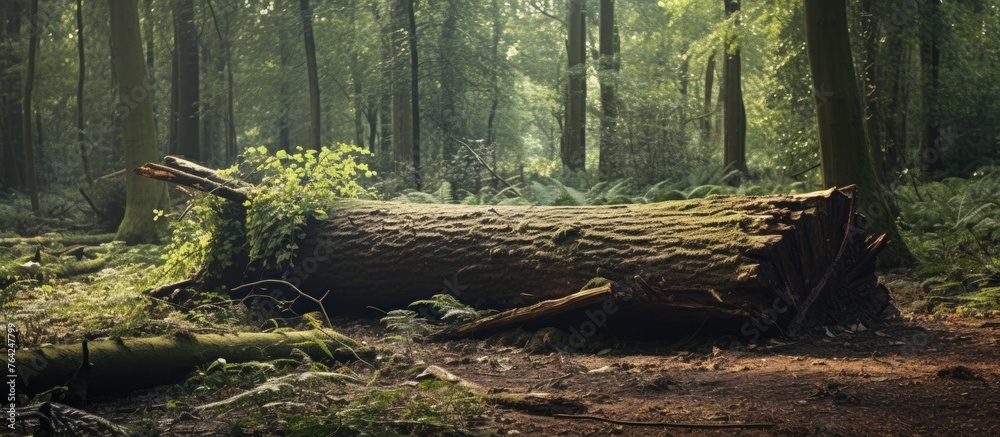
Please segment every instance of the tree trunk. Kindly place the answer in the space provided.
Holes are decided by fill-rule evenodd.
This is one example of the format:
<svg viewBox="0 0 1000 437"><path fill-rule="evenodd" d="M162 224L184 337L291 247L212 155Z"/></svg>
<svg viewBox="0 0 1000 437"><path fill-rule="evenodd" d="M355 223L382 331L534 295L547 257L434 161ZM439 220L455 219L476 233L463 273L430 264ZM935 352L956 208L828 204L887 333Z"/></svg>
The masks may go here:
<svg viewBox="0 0 1000 437"><path fill-rule="evenodd" d="M149 82L143 56L137 5L134 0L111 0L111 38L116 58L113 66L118 81L117 86L123 118L124 158L126 168L133 168L158 158L151 100L148 97ZM161 182L148 180L133 174L126 174L126 214L116 234L116 240L122 240L129 244L149 243L157 240L158 223L154 219L154 209L169 210L169 199L166 185ZM136 98L141 93L147 98Z"/></svg>
<svg viewBox="0 0 1000 437"><path fill-rule="evenodd" d="M631 316L619 318L620 323L654 326L660 321L701 323L708 317L723 323L740 323L773 309L770 319L795 328L810 320L825 323L871 323L888 303L888 295L874 275L875 257L888 240L868 235L860 227L856 189L849 188L795 196L715 196L704 199L650 204L576 207L422 205L345 199L330 206L327 219L307 225L292 269L270 273L317 297L329 293L323 304L339 313L376 315L368 307L390 310L443 292L481 308L510 309L570 296L596 278L611 283L610 294ZM210 265L205 270L220 275L230 287L243 280L245 259L224 270ZM156 163L135 171L159 178ZM241 205L241 197L234 193L229 199ZM749 325L746 333L767 328ZM212 193L227 194L202 183Z"/></svg>
<svg viewBox="0 0 1000 437"><path fill-rule="evenodd" d="M741 50L737 47L733 48L727 40L723 69L723 75L725 96L724 111L724 168L728 170L738 170L743 176L748 174L745 149L746 141L746 115L742 89L741 64ZM740 11L741 4L739 0L724 0L726 16L730 17ZM740 25L740 16L734 18L736 27Z"/></svg>
<svg viewBox="0 0 1000 437"><path fill-rule="evenodd" d="M321 131L321 114L320 93L318 75L318 70L313 30L312 9L308 0L300 0L300 15L302 20L305 50L307 65L310 94L310 146L314 149L318 150L322 147Z"/></svg>
<svg viewBox="0 0 1000 437"><path fill-rule="evenodd" d="M573 171L585 171L586 155L586 143L585 139L586 129L586 53L584 0L569 0L568 29L568 36L567 45L569 71L567 89L566 130L562 153L563 166Z"/></svg>
<svg viewBox="0 0 1000 437"><path fill-rule="evenodd" d="M418 191L422 189L422 184L420 126L419 93L418 85L419 81L418 39L417 32L417 27L415 17L415 4L416 0L408 0L407 18L409 26L408 37L410 53L411 100L412 134L412 151L413 173L415 185Z"/></svg>
<svg viewBox="0 0 1000 437"><path fill-rule="evenodd" d="M349 349L361 349L356 342L336 332L319 330L279 333L242 333L234 335L204 334L177 334L172 336L98 341L88 342L90 360L93 364L86 394L90 398L96 398L127 395L134 391L181 381L200 366L206 365L217 359L225 359L227 363L239 363L289 357L294 349L302 350L317 360L328 357L326 350L332 352L335 358L346 362L356 360L358 356ZM66 345L17 350L16 356L19 393L32 397L44 391L63 384L72 377L80 366L82 355L80 345Z"/></svg>
<svg viewBox="0 0 1000 437"><path fill-rule="evenodd" d="M21 96L21 78L16 66L21 64L19 50L2 50L0 54L0 125L2 148L3 187L20 188L24 187L21 165L23 158L21 109L19 103ZM19 2L5 2L0 7L0 43L6 47L16 45L16 36L21 35L21 11Z"/></svg>
<svg viewBox="0 0 1000 437"><path fill-rule="evenodd" d="M863 15L863 22L862 29L864 40L864 97L865 111L864 118L868 142L871 149L871 155L877 178L882 185L886 185L888 174L885 157L887 153L883 147L883 131L880 96L881 92L880 85L880 66L877 60L878 55L880 22L875 10L875 0L863 0L860 4Z"/></svg>
<svg viewBox="0 0 1000 437"><path fill-rule="evenodd" d="M193 0L180 0L175 4L174 11L175 22L177 29L175 40L175 48L178 66L177 73L177 115L176 153L196 161L202 159L200 143L200 92L199 88L200 78L198 36L198 31L195 21L195 12Z"/></svg>
<svg viewBox="0 0 1000 437"><path fill-rule="evenodd" d="M601 123L601 136L599 169L602 179L607 180L622 178L626 173L624 153L617 138L617 130L619 107L617 92L617 74L620 69L620 63L618 57L618 35L615 23L614 0L601 0L599 35L600 41L600 56L599 65L601 73L599 77L600 81L602 114Z"/></svg>
<svg viewBox="0 0 1000 437"><path fill-rule="evenodd" d="M36 52L38 44L38 31L37 22L38 0L31 0L28 28L29 36L25 85L23 90L22 111L22 129L24 152L24 171L31 202L32 210L37 216L41 214L39 199L38 184L36 172L35 157L32 135L32 95L35 75L36 57Z"/></svg>
<svg viewBox="0 0 1000 437"><path fill-rule="evenodd" d="M172 13L172 26L174 42L171 53L170 98L168 144L168 153L172 155L178 154L178 140L177 136L178 132L179 110L179 63L177 45L180 39L177 24L178 18L176 13Z"/></svg>
<svg viewBox="0 0 1000 437"><path fill-rule="evenodd" d="M82 0L77 0L76 11L78 62L79 71L77 89L77 111L76 118L78 134L77 139L81 157L81 162L86 180L88 184L93 184L93 179L89 163L85 132L84 117L84 88L86 76L85 62L84 33L82 14Z"/></svg>
<svg viewBox="0 0 1000 437"><path fill-rule="evenodd" d="M875 172L863 125L862 106L855 78L847 25L846 0L813 1L805 0L807 45L816 102L821 159L824 186L843 186L856 183L860 188L860 202L866 216L871 223L868 227L876 232L886 233L895 244L890 248L889 256L884 259L887 265L898 265L912 262L912 257L899 234Z"/></svg>
<svg viewBox="0 0 1000 437"><path fill-rule="evenodd" d="M406 39L407 31L407 0L394 0L392 4L390 23L391 46L389 53L391 57L393 94L392 99L392 127L393 167L398 177L409 177L413 169L414 146L413 141L413 122L411 100L411 73L407 59L409 52Z"/></svg>
<svg viewBox="0 0 1000 437"><path fill-rule="evenodd" d="M920 160L925 171L931 173L938 172L944 169L943 149L945 145L941 143L941 132L940 88L940 35L945 25L941 16L942 0L930 0L926 6L927 14L921 40L921 61L925 74L929 76L929 80L925 80L922 91L924 117L920 148Z"/></svg>
<svg viewBox="0 0 1000 437"><path fill-rule="evenodd" d="M715 75L715 53L712 53L708 59L706 66L704 82L704 90L703 113L700 123L701 128L702 142L706 143L711 139L712 133L712 118L710 114L713 113L712 97Z"/></svg>

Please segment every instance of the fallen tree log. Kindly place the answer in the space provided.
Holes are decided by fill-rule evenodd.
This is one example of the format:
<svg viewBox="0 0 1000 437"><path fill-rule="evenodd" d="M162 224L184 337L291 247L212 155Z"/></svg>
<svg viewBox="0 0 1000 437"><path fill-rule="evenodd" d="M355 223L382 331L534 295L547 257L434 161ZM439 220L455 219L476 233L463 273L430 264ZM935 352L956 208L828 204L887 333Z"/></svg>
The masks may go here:
<svg viewBox="0 0 1000 437"><path fill-rule="evenodd" d="M325 358L328 350L339 361L347 362L357 360L359 354L365 353L355 341L336 332L315 330L309 331L274 333L244 333L229 335L180 333L170 336L148 338L118 339L89 342L90 360L93 364L87 391L90 398L126 395L133 391L181 381L198 367L223 357L229 364L288 357L294 347L318 360ZM66 383L81 365L81 345L51 346L19 350L16 354L16 392L30 397Z"/></svg>
<svg viewBox="0 0 1000 437"><path fill-rule="evenodd" d="M888 294L875 277L875 258L889 241L864 233L855 186L801 195L747 196L713 196L703 199L646 204L572 207L431 205L351 200L339 201L330 206L327 219L306 226L292 270L274 273L315 297L331 291L324 304L340 313L364 313L369 306L392 310L438 293L449 293L466 303L503 310L569 297L594 278L608 279L614 311L628 316L606 317L608 324L641 325L654 328L664 322L703 323L708 319L751 323L751 330L764 331L773 324L796 329L807 323L873 323L889 302ZM239 268L224 275L232 286L244 279Z"/></svg>

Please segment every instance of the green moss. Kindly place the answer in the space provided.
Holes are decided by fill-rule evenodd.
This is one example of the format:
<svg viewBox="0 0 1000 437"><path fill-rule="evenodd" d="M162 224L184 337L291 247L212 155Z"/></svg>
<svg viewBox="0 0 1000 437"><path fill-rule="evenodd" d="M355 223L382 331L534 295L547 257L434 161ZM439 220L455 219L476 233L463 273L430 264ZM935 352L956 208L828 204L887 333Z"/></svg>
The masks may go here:
<svg viewBox="0 0 1000 437"><path fill-rule="evenodd" d="M553 243L557 246L562 246L569 245L582 236L582 231L578 228L574 226L560 226L553 235L552 238Z"/></svg>
<svg viewBox="0 0 1000 437"><path fill-rule="evenodd" d="M598 288L611 283L611 281L606 278L602 277L594 277L583 286L579 291L590 290L588 289Z"/></svg>

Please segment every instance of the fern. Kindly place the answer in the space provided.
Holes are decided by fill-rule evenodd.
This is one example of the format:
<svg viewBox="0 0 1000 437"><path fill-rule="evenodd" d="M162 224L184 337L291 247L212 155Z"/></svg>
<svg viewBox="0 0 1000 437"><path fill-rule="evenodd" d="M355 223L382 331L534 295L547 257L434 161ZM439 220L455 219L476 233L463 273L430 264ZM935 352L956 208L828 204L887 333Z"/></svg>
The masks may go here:
<svg viewBox="0 0 1000 437"><path fill-rule="evenodd" d="M479 311L458 301L456 298L448 294L437 294L428 299L416 301L410 304L410 307L424 305L429 306L441 314L441 321L448 324L462 324L472 322L478 320L495 311Z"/></svg>

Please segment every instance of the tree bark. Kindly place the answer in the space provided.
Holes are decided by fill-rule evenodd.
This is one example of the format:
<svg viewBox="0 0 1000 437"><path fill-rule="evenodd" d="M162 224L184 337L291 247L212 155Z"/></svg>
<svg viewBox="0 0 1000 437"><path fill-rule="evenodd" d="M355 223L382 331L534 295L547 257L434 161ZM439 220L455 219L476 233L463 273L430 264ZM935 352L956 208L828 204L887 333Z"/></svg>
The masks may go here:
<svg viewBox="0 0 1000 437"><path fill-rule="evenodd" d="M712 99L715 75L715 53L712 53L708 59L706 66L704 82L704 90L703 113L700 123L701 128L702 142L706 143L711 139L712 133L712 117L709 115L714 112L713 109Z"/></svg>
<svg viewBox="0 0 1000 437"><path fill-rule="evenodd" d="M875 172L863 125L862 107L856 81L847 26L846 1L842 0L819 1L805 0L807 46L816 101L823 181L826 186L843 186L856 183L860 188L860 202L873 231L886 233L895 244L890 248L889 255L883 261L888 265L898 265L912 262L912 257L899 234Z"/></svg>
<svg viewBox="0 0 1000 437"><path fill-rule="evenodd" d="M586 58L586 42L584 6L585 0L569 0L568 33L567 47L568 57L568 70L566 130L562 153L563 166L573 171L585 171L586 155L586 70L585 66Z"/></svg>
<svg viewBox="0 0 1000 437"><path fill-rule="evenodd" d="M598 277L611 284L610 292L616 303L631 316L618 319L628 325L667 322L703 322L707 317L725 324L743 322L768 311L785 326L815 321L826 323L872 323L888 303L888 294L874 276L875 258L888 240L866 234L860 226L857 191L850 187L796 196L714 196L706 199L648 204L578 207L535 207L396 204L388 202L344 200L330 206L327 219L307 225L292 269L264 274L282 278L314 297L329 293L323 304L337 313L375 315L369 307L390 310L443 292L481 308L512 309L570 296ZM229 287L243 281L245 260L225 269L208 266L205 271L217 273Z"/></svg>
<svg viewBox="0 0 1000 437"><path fill-rule="evenodd" d="M0 125L2 148L3 187L20 188L24 186L21 165L23 158L21 109L19 103L21 96L21 80L18 69L13 67L22 63L18 50L2 50L0 54ZM19 2L5 2L0 7L0 44L7 46L13 46L16 42L15 37L21 34L21 10Z"/></svg>
<svg viewBox="0 0 1000 437"><path fill-rule="evenodd" d="M724 90L725 94L724 111L724 168L728 170L738 170L743 176L748 174L745 149L746 143L746 115L742 89L741 60L741 51L739 47L732 47L731 43L727 41L723 69ZM739 12L741 7L740 0L724 0L726 16L731 17ZM734 18L736 27L740 25L740 16Z"/></svg>
<svg viewBox="0 0 1000 437"><path fill-rule="evenodd" d="M414 167L413 159L414 155L412 106L410 101L412 97L411 88L411 73L407 59L409 55L409 49L407 43L407 0L394 0L391 7L389 29L391 41L388 53L391 58L392 72L392 130L393 166L396 174L401 177L409 177Z"/></svg>
<svg viewBox="0 0 1000 437"><path fill-rule="evenodd" d="M79 151L81 155L81 163L84 171L84 175L88 184L93 184L93 179L90 167L86 140L84 120L84 88L86 76L85 61L84 36L84 31L82 15L82 0L77 0L76 5L77 42L79 71L77 89L77 112L76 116Z"/></svg>
<svg viewBox="0 0 1000 437"><path fill-rule="evenodd" d="M32 95L35 75L36 57L36 52L38 44L38 33L37 20L38 0L32 0L30 6L28 27L29 37L25 85L23 90L22 111L22 129L24 153L24 167L32 210L36 215L40 215L39 191L36 172L35 157L32 135Z"/></svg>
<svg viewBox="0 0 1000 437"><path fill-rule="evenodd" d="M357 359L358 344L349 338L328 330L279 333L242 333L234 335L202 334L177 334L172 336L98 341L89 341L90 360L93 364L86 395L91 398L127 395L134 391L178 382L200 367L220 358L229 363L251 362L290 356L292 349L298 349L317 359L327 358L325 350L331 351L336 359L347 362ZM19 393L32 397L55 386L62 385L73 376L80 365L82 355L80 345L65 345L18 350L16 354Z"/></svg>
<svg viewBox="0 0 1000 437"><path fill-rule="evenodd" d="M863 16L862 30L864 41L864 63L863 67L864 87L864 103L865 107L864 118L867 137L877 178L882 185L886 185L888 170L886 164L886 152L883 146L883 129L880 97L881 91L880 65L877 60L878 56L880 21L875 10L875 0L862 0L860 5Z"/></svg>
<svg viewBox="0 0 1000 437"><path fill-rule="evenodd" d="M421 150L420 129L419 90L418 86L419 80L418 37L415 16L416 0L408 0L407 7L407 15L409 27L408 36L410 55L411 98L412 136L412 151L413 173L415 185L418 191L422 189Z"/></svg>
<svg viewBox="0 0 1000 437"><path fill-rule="evenodd" d="M175 22L177 29L175 40L175 50L178 64L177 73L177 116L176 153L193 160L201 160L202 156L200 144L200 79L198 33L195 21L195 12L193 0L180 0L174 5Z"/></svg>
<svg viewBox="0 0 1000 437"><path fill-rule="evenodd" d="M310 92L310 146L314 149L319 150L322 146L321 132L321 109L320 92L318 76L318 70L313 28L312 9L308 0L300 0L300 14L303 26L303 32L308 74L308 80Z"/></svg>
<svg viewBox="0 0 1000 437"><path fill-rule="evenodd" d="M940 86L940 35L945 27L941 9L942 0L931 0L926 3L927 12L921 42L921 63L929 80L925 79L922 90L924 119L920 148L920 161L923 165L923 170L930 173L938 172L944 169L944 146L941 142L941 133Z"/></svg>
<svg viewBox="0 0 1000 437"><path fill-rule="evenodd" d="M124 159L126 168L135 168L158 157L151 100L148 95L149 83L142 48L137 5L134 0L111 0L111 40L116 57L113 67L116 73L123 129ZM126 174L126 214L116 234L116 240L122 240L129 244L156 242L158 225L154 220L154 209L169 210L169 198L166 184L131 174Z"/></svg>
<svg viewBox="0 0 1000 437"><path fill-rule="evenodd" d="M619 105L617 93L617 74L620 69L620 63L618 57L618 35L615 21L614 0L600 0L600 23L599 27L600 49L600 56L599 65L601 73L599 77L600 81L602 114L601 123L601 135L599 168L602 179L607 180L622 178L626 173L623 151L617 138L617 128L619 112Z"/></svg>

